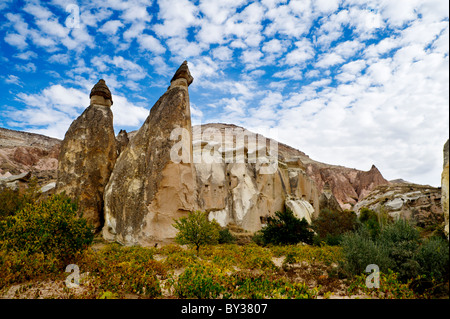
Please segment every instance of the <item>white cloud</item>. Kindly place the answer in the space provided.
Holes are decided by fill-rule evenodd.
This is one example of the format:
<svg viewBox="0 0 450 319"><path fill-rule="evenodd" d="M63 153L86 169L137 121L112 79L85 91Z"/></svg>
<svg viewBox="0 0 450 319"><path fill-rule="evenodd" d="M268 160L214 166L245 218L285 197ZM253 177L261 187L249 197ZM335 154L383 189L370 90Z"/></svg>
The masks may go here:
<svg viewBox="0 0 450 319"><path fill-rule="evenodd" d="M190 2L186 0L159 0L158 3L159 7L158 18L164 22L153 25L153 28L156 34L160 37L186 37L188 28L196 25L200 22L197 17L198 13L198 8Z"/></svg>
<svg viewBox="0 0 450 319"><path fill-rule="evenodd" d="M9 75L8 76L8 77L4 79L5 82L9 84L14 84L20 86L22 86L22 82L21 82L19 77L11 74Z"/></svg>
<svg viewBox="0 0 450 319"><path fill-rule="evenodd" d="M147 50L156 54L163 54L166 50L159 40L152 36L151 35L143 34L137 38L137 40L139 44L141 49Z"/></svg>
<svg viewBox="0 0 450 319"><path fill-rule="evenodd" d="M242 63L244 64L246 69L253 69L258 67L262 65L264 63L260 60L263 56L263 55L259 50L247 50L242 52L241 59Z"/></svg>
<svg viewBox="0 0 450 319"><path fill-rule="evenodd" d="M328 53L321 56L317 63L315 65L316 67L321 68L328 68L337 64L343 63L344 61L344 59L339 55L333 52L332 53Z"/></svg>
<svg viewBox="0 0 450 319"><path fill-rule="evenodd" d="M294 68L290 68L283 71L279 71L275 73L274 73L273 77L278 78L288 78L294 80L300 80L304 77L302 75L302 71L300 68L292 67Z"/></svg>
<svg viewBox="0 0 450 319"><path fill-rule="evenodd" d="M28 50L30 51L26 51L15 55L13 56L22 60L29 60L33 58L37 58L38 56L34 51Z"/></svg>
<svg viewBox="0 0 450 319"><path fill-rule="evenodd" d="M107 21L98 31L109 35L115 35L119 29L120 28L121 28L125 25L119 20L109 20L111 21Z"/></svg>
<svg viewBox="0 0 450 319"><path fill-rule="evenodd" d="M25 49L28 45L26 41L26 36L16 33L7 33L4 39L5 41L6 42L12 46L16 47L21 50Z"/></svg>
<svg viewBox="0 0 450 319"><path fill-rule="evenodd" d="M23 72L32 73L36 71L36 65L34 63L30 62L26 64L18 64L15 66L16 70Z"/></svg>
<svg viewBox="0 0 450 319"><path fill-rule="evenodd" d="M233 55L233 51L227 47L225 46L222 46L215 48L212 52L214 58L224 61L231 60Z"/></svg>
<svg viewBox="0 0 450 319"><path fill-rule="evenodd" d="M49 57L48 61L52 63L56 63L63 64L67 65L70 61L70 57L68 54L64 54L60 53L61 54L55 54Z"/></svg>
<svg viewBox="0 0 450 319"><path fill-rule="evenodd" d="M294 43L297 47L298 48L292 50L286 54L285 59L285 63L289 65L300 65L304 63L304 62L313 58L315 53L312 44L306 39L303 39Z"/></svg>

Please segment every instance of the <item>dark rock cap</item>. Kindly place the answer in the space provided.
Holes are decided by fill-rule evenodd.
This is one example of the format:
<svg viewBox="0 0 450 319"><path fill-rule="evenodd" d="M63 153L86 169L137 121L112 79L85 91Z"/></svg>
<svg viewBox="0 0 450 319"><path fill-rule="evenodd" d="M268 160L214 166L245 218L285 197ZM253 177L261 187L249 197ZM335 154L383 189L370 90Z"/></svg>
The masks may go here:
<svg viewBox="0 0 450 319"><path fill-rule="evenodd" d="M106 99L112 100L111 101L111 106L113 103L112 96L110 91L105 82L105 80L101 79L100 79L97 84L95 84L91 91L90 96L90 98L95 95L102 96Z"/></svg>
<svg viewBox="0 0 450 319"><path fill-rule="evenodd" d="M172 82L177 79L181 78L185 78L187 81L188 86L193 82L193 78L190 73L189 69L187 65L187 61L184 61L180 67L178 69L173 77L170 82Z"/></svg>

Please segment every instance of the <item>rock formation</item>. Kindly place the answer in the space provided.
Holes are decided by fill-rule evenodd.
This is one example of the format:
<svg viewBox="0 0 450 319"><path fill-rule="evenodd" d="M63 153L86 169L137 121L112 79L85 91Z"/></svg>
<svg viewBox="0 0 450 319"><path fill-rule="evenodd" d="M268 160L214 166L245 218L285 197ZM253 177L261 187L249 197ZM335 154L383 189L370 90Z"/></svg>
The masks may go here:
<svg viewBox="0 0 450 319"><path fill-rule="evenodd" d="M397 184L381 185L377 187L362 200L357 203L354 207L354 211L358 214L362 207L366 207L375 211L387 213L395 219L401 218L414 220L417 225L423 228L434 225L443 224L444 218L441 206L441 189L425 185L399 183Z"/></svg>
<svg viewBox="0 0 450 319"><path fill-rule="evenodd" d="M444 146L444 164L443 171L441 177L441 191L442 195L441 199L442 203L441 202L445 221L443 222L445 223L444 230L449 238L449 141L448 139Z"/></svg>
<svg viewBox="0 0 450 319"><path fill-rule="evenodd" d="M84 216L94 224L107 240L114 240L122 243L147 245L171 240L176 234L173 221L193 210L205 211L223 226L229 226L244 232L245 236L260 229L270 215L287 207L299 218L305 218L309 223L322 207L336 210L349 209L354 206L356 211L363 206L386 209L393 215L411 215L424 224L439 221L440 193L427 188L396 189L397 185L387 182L375 166L368 171L364 171L312 161L304 152L234 125L214 123L191 127L188 86L193 82L186 60L175 73L168 88L151 109L148 117L140 129L129 133L122 130L114 137L111 94L103 79L96 84L90 94L91 104L72 124L67 132L63 142L31 134L0 129L0 149L0 177L7 177L43 167L52 161L60 164L49 171L54 173L58 167L57 193L64 191L70 196L78 198ZM48 193L54 191L54 179L41 180L41 189ZM447 185L447 204L448 208L448 161L443 173L443 185ZM444 180L447 171L447 184Z"/></svg>
<svg viewBox="0 0 450 319"><path fill-rule="evenodd" d="M118 158L110 179L105 189L105 224L103 230L103 234L106 239L115 240L125 244L143 244L175 237L176 229L172 227L174 220L185 215L196 208L196 180L194 167L192 161L192 140L190 110L188 87L192 80L186 61L177 71L171 81L171 85L151 109L148 117L143 125L131 139ZM173 160L180 152L172 153L180 145L182 161L177 162Z"/></svg>
<svg viewBox="0 0 450 319"><path fill-rule="evenodd" d="M321 210L324 209L328 209L331 211L336 211L341 212L343 211L340 205L334 195L328 182L326 182L323 188L323 190L319 198L319 206Z"/></svg>
<svg viewBox="0 0 450 319"><path fill-rule="evenodd" d="M51 138L43 135L17 131L0 128L0 177L6 177L12 175L18 175L27 172L31 172L32 176L37 178L38 183L46 183L56 181L59 151L61 141L57 139Z"/></svg>
<svg viewBox="0 0 450 319"><path fill-rule="evenodd" d="M111 110L112 100L111 94L104 80L100 80L92 89L90 95L90 105L70 126L61 145L58 167L58 177L56 187L56 193L64 192L68 195L78 199L80 208L84 217L98 229L103 225L103 198L105 186L109 179L117 157L116 142L113 126L113 115Z"/></svg>
<svg viewBox="0 0 450 319"><path fill-rule="evenodd" d="M266 217L282 210L286 207L290 208L298 218L304 218L310 222L314 214L318 213L318 192L314 181L307 176L302 163L298 158L285 159L278 154L278 143L237 126L221 124L207 124L194 127L194 139L193 144L195 165L197 176L198 204L199 209L209 212L209 219L216 219L222 227L230 224L238 226L245 230L253 232L260 229ZM215 154L212 158L208 157Z"/></svg>

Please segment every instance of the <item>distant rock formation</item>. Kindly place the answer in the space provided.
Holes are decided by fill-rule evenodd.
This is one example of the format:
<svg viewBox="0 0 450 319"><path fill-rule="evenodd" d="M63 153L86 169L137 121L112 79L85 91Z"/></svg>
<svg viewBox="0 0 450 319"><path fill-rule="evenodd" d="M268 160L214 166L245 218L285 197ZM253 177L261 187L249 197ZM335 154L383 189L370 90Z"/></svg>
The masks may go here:
<svg viewBox="0 0 450 319"><path fill-rule="evenodd" d="M387 213L395 219L401 218L409 220L414 220L418 226L425 228L429 226L443 223L444 218L441 206L441 192L439 188L423 185L399 183L397 184L381 185L377 187L362 200L357 203L354 207L354 211L359 214L361 208L366 207L375 211Z"/></svg>
<svg viewBox="0 0 450 319"><path fill-rule="evenodd" d="M306 164L308 175L315 180L320 190L322 190L325 184L328 183L331 189L333 194L340 205L342 209L352 209L352 206L364 198L374 189L380 185L388 185L389 181L384 178L374 164L369 171L364 171L338 166L328 165L309 160Z"/></svg>
<svg viewBox="0 0 450 319"><path fill-rule="evenodd" d="M448 139L446 143L445 143L443 152L444 154L444 160L443 171L441 177L441 186L442 198L441 196L443 215L444 213L445 224L444 229L449 239L449 141Z"/></svg>
<svg viewBox="0 0 450 319"><path fill-rule="evenodd" d="M334 195L328 182L326 182L324 186L323 190L319 198L319 206L321 210L324 209L330 209L328 210L333 211L342 212L343 211L340 205Z"/></svg>
<svg viewBox="0 0 450 319"><path fill-rule="evenodd" d="M5 129L0 128L0 176L6 177L10 175L18 175L27 172L31 172L33 177L36 177L39 183L43 184L49 182L56 181L57 173L58 159L61 141L57 139L52 138L42 135Z"/></svg>
<svg viewBox="0 0 450 319"><path fill-rule="evenodd" d="M105 186L109 179L117 157L116 142L113 125L113 115L111 110L112 96L104 80L100 80L92 89L90 95L90 105L71 125L66 133L62 143L58 163L58 175L56 187L57 194L63 192L79 201L79 205L84 217L98 229L103 226L103 198Z"/></svg>
<svg viewBox="0 0 450 319"><path fill-rule="evenodd" d="M196 180L194 167L192 159L192 141L190 109L188 86L192 81L186 60L180 67L171 81L171 85L152 108L145 122L121 153L118 159L105 191L105 224L103 230L103 235L106 239L118 241L125 244L144 244L175 237L176 229L172 227L174 220L185 215L196 208ZM183 138L182 156L188 156L178 163L172 161L171 152L177 141L178 135L174 138L173 134L174 130L180 132ZM187 136L182 134L188 132Z"/></svg>

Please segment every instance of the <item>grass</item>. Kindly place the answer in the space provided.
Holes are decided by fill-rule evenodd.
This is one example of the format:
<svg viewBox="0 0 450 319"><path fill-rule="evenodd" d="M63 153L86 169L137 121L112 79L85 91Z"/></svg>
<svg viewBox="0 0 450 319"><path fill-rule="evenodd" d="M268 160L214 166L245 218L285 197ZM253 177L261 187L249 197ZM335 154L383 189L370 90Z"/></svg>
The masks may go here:
<svg viewBox="0 0 450 319"><path fill-rule="evenodd" d="M255 244L241 245L231 244L207 245L202 248L198 257L196 250L173 244L158 248L126 247L115 244L97 244L88 249L74 262L79 268L82 279L78 288L67 288L64 283L68 275L55 261L36 256L30 256L25 254L0 252L0 294L12 298L84 298L88 299L135 298L286 298L319 298L363 296L371 298L424 298L413 293L406 285L398 283L395 274L389 273L380 277L383 290L373 291L364 286L364 274L351 280L340 278L337 265L342 258L341 248L337 246L321 246L297 245L260 247Z"/></svg>

